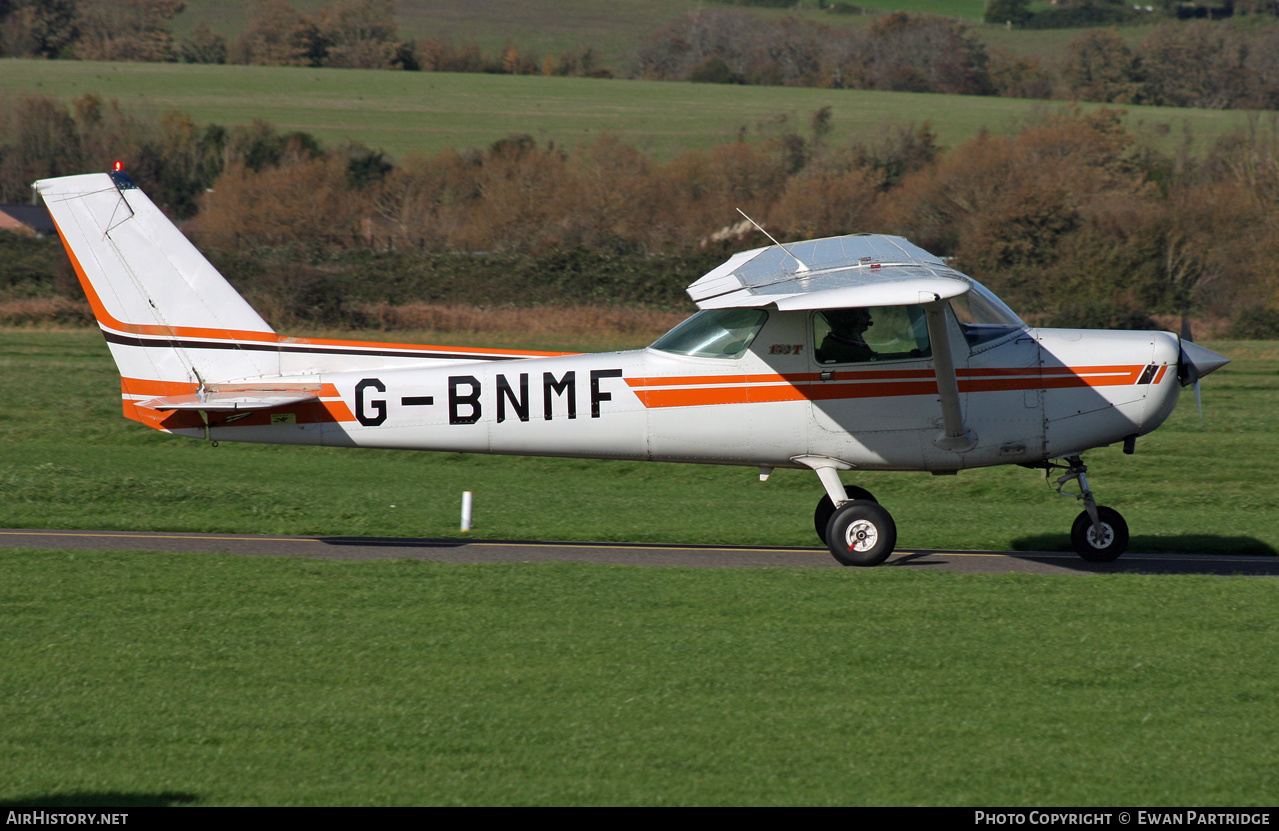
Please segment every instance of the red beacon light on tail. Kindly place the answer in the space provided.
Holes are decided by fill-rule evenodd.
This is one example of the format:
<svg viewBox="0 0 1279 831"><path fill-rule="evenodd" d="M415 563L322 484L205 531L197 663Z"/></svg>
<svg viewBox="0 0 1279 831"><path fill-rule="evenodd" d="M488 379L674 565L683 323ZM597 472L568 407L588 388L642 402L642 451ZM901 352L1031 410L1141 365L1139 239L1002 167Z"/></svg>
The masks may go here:
<svg viewBox="0 0 1279 831"><path fill-rule="evenodd" d="M138 187L124 171L122 162L117 160L113 165L112 171L108 174L116 186L118 190L135 189Z"/></svg>

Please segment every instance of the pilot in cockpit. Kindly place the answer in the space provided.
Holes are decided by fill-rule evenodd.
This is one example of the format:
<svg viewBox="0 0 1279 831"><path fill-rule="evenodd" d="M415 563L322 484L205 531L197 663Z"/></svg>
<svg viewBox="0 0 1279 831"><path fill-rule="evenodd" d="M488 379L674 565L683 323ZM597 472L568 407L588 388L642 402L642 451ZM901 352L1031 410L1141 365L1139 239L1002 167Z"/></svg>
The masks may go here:
<svg viewBox="0 0 1279 831"><path fill-rule="evenodd" d="M865 332L874 324L868 308L851 308L849 309L828 310L821 313L830 327L830 331L823 339L816 352L817 361L822 364L863 362L875 359L877 354L865 341Z"/></svg>

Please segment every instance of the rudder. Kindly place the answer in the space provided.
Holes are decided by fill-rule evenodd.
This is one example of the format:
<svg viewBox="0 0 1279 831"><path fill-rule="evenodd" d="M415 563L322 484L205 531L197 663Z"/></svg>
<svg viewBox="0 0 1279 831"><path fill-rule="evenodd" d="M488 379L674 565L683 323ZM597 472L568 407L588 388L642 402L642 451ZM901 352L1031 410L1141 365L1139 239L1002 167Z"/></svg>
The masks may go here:
<svg viewBox="0 0 1279 831"><path fill-rule="evenodd" d="M274 331L123 172L80 175L39 181L33 187L42 195L119 369L126 398L142 395L162 395L191 391L201 384L275 376L279 373L278 339Z"/></svg>

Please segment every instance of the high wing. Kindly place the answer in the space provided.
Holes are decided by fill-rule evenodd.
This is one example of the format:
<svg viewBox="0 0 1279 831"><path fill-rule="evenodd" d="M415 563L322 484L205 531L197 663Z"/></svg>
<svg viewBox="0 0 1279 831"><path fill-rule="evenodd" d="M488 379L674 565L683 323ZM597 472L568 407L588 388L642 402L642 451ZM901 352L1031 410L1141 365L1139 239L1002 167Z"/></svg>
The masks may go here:
<svg viewBox="0 0 1279 831"><path fill-rule="evenodd" d="M763 306L773 303L781 311L831 308L912 305L935 302L964 294L972 288L969 279L947 266L941 259L898 236L859 234L763 247L737 254L689 286L687 292L700 309L710 309Z"/></svg>
<svg viewBox="0 0 1279 831"><path fill-rule="evenodd" d="M944 301L971 291L972 280L947 266L941 259L899 236L860 234L775 245L737 254L689 286L687 292L701 310L775 305L781 311L881 306L921 305L924 309L931 343L944 430L935 442L946 449L962 450L974 445L973 433L964 426L955 366L946 329L943 309Z"/></svg>

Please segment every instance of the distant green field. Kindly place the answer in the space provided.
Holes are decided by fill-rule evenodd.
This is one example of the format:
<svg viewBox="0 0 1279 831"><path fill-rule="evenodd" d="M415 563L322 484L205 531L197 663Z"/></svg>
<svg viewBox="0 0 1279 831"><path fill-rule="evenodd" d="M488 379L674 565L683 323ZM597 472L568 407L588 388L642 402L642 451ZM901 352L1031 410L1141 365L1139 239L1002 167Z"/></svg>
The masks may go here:
<svg viewBox="0 0 1279 831"><path fill-rule="evenodd" d="M396 19L402 39L448 38L457 45L473 42L490 52L511 43L546 56L591 46L603 55L605 64L624 72L638 45L666 23L690 12L732 7L695 0L560 0L399 0ZM174 33L185 38L197 23L203 23L229 37L241 32L247 20L248 0L188 0L184 10L173 22ZM900 10L960 17L971 22L982 20L985 0L869 0L855 4L873 13ZM799 0L792 9L753 7L749 11L767 20L792 15L834 26L865 25L860 16L835 15L819 11L817 0ZM313 13L326 4L325 0L296 0L291 4L302 13Z"/></svg>
<svg viewBox="0 0 1279 831"><path fill-rule="evenodd" d="M510 43L544 57L589 47L600 53L604 64L625 75L639 45L671 21L685 14L733 8L719 3L690 0L565 0L556 3L534 0L400 0L396 18L402 39L446 39L456 44L474 43L490 54ZM1006 30L1004 26L983 24L985 0L868 0L856 4L870 14L838 15L819 10L817 0L799 0L790 8L751 7L748 12L766 21L795 16L833 28L869 26L878 13L897 11L937 14L964 19L975 34L989 45L1050 62L1056 59L1065 44L1083 33L1077 29L1043 30ZM245 27L247 0L188 0L184 11L173 21L173 30L180 39L188 36L193 26L201 22L231 38ZM305 13L313 13L326 4L325 0L298 0L291 5ZM1118 30L1125 39L1138 40L1147 32L1142 26L1125 26ZM1048 7L1048 2L1035 2L1030 8Z"/></svg>
<svg viewBox="0 0 1279 831"><path fill-rule="evenodd" d="M592 47L604 57L604 63L624 72L639 43L669 21L705 5L694 0L621 0L606 3L595 0L561 0L557 3L535 0L399 0L396 19L401 39L447 39L457 45L475 42L488 54L510 43L545 56L556 56L564 51ZM248 0L191 0L173 22L174 34L184 38L197 23L204 23L229 38L239 33L247 23ZM329 3L324 0L297 0L291 4L302 13L312 14Z"/></svg>
<svg viewBox="0 0 1279 831"><path fill-rule="evenodd" d="M786 116L789 128L805 134L813 111L832 108L832 142L875 138L888 125L930 122L944 145L954 146L984 129L1004 133L1056 104L1007 98L607 80L325 69L7 60L0 60L0 95L44 95L65 99L91 92L122 103L132 111L155 116L175 108L189 113L199 121L233 125L264 119L285 130L306 130L333 144L349 138L401 158L407 153L482 146L516 132L570 147L603 129L660 158L731 141L744 129L750 136L777 130L777 117ZM1247 124L1248 112L1130 107L1129 124L1171 147L1188 131L1202 143Z"/></svg>

